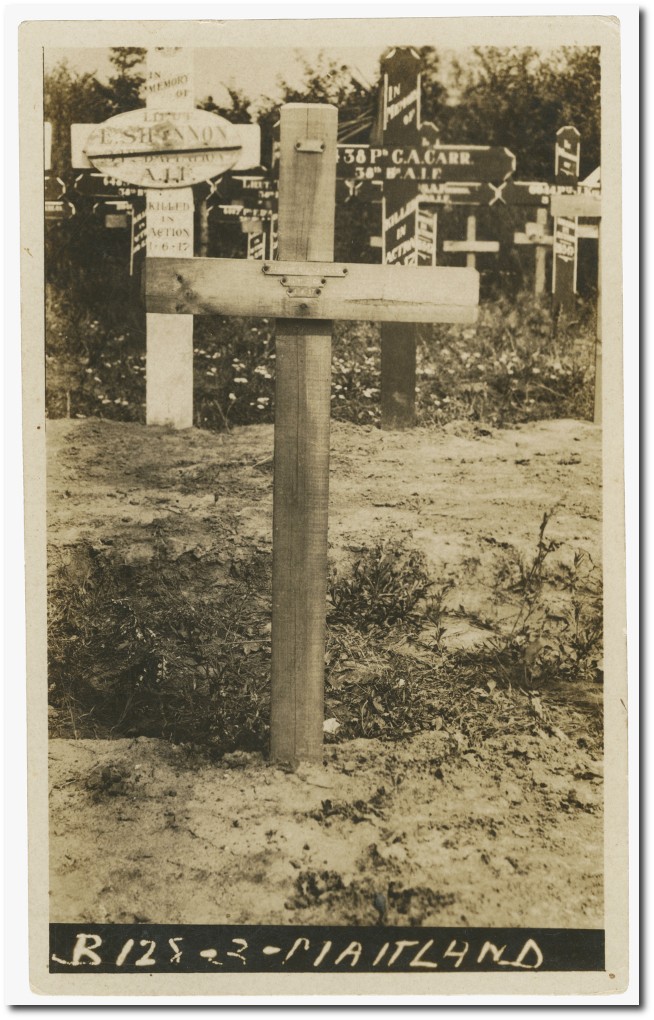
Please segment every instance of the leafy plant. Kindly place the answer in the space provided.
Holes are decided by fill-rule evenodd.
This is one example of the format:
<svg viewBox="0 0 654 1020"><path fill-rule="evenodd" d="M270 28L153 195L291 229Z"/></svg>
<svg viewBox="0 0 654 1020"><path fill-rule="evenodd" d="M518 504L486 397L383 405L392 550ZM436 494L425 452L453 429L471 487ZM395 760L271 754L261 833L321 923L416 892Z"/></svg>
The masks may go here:
<svg viewBox="0 0 654 1020"><path fill-rule="evenodd" d="M401 623L405 630L416 632L429 624L438 624L441 618L443 598L451 585L447 584L439 589L428 575L424 556L419 552L407 550L401 543L379 543L368 549L355 561L350 576L340 576L334 571L329 586L328 597L331 604L328 616L330 625L351 624L363 632L387 629Z"/></svg>
<svg viewBox="0 0 654 1020"><path fill-rule="evenodd" d="M341 723L339 738L358 737L382 737L395 740L404 739L424 729L436 728L439 721L439 702L435 696L433 672L409 657L390 652L385 655L377 672L363 680L356 678L328 694L328 706Z"/></svg>
<svg viewBox="0 0 654 1020"><path fill-rule="evenodd" d="M601 655L603 632L601 583L590 556L582 551L574 553L572 565L562 564L548 574L545 568L545 560L560 547L560 543L544 536L553 511L545 512L541 521L535 555L528 559L518 555L510 561L510 567L505 559L496 576L496 593L507 591L520 599L511 629L506 634L494 636L488 643L488 648L497 666L497 677L505 682L531 687L535 684L547 686L564 680L589 682L596 679ZM552 599L552 593L561 588L568 593L568 599Z"/></svg>

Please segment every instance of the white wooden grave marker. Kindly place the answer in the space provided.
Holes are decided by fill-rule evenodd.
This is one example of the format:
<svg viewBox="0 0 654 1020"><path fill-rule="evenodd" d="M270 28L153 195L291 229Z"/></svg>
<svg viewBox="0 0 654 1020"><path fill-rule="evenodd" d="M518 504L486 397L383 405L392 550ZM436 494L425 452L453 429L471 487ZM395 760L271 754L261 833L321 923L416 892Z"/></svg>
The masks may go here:
<svg viewBox="0 0 654 1020"><path fill-rule="evenodd" d="M582 190L579 194L554 196L551 201L551 207L552 215L556 217L564 217L571 220L577 217L596 218L598 222L597 229L598 251L598 273L595 362L594 423L601 424L602 418L602 336L601 291L602 241L601 226L601 200L597 194L589 193Z"/></svg>
<svg viewBox="0 0 654 1020"><path fill-rule="evenodd" d="M212 113L194 109L193 51L178 47L153 47L148 50L146 62L145 107L118 115L99 125L71 125L72 161L75 168L94 166L104 175L145 191L145 220L134 211L131 262L144 241L148 258L171 257L192 259L194 252L194 198L191 186L217 176L234 167L244 168L259 164L260 136L258 125L235 126ZM150 425L168 425L180 429L193 425L193 317L146 313L146 422Z"/></svg>
<svg viewBox="0 0 654 1020"><path fill-rule="evenodd" d="M276 343L276 402L273 509L273 610L271 720L271 758L280 761L320 760L322 752L323 703L326 606L331 343L332 319L356 319L398 322L475 322L478 302L478 273L470 269L333 264L337 110L327 105L289 104L282 109L279 196L279 261L251 262L246 260L158 258L146 260L146 297L149 314L209 314L269 316L278 318Z"/></svg>
<svg viewBox="0 0 654 1020"><path fill-rule="evenodd" d="M476 255L483 253L499 253L499 242L478 240L476 236L477 219L475 214L470 214L467 218L466 241L443 241L443 251L453 253L466 253L466 266L470 268L476 268Z"/></svg>
<svg viewBox="0 0 654 1020"><path fill-rule="evenodd" d="M535 247L535 263L534 292L537 296L544 293L546 284L546 258L548 249L552 247L553 241L553 235L547 233L548 212L546 208L537 208L536 213L536 221L526 223L524 232L514 232L514 244L519 245L526 245Z"/></svg>

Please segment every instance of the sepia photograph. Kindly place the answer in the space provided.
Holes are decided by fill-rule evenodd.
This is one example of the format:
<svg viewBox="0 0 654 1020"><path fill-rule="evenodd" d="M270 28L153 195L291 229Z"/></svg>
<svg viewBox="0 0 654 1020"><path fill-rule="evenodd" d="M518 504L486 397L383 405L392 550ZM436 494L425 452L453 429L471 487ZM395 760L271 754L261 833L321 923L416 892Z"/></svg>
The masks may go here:
<svg viewBox="0 0 654 1020"><path fill-rule="evenodd" d="M621 375L619 21L604 16L293 22L28 22L21 27L22 228L41 252L22 277L31 305L23 320L28 576L28 686L33 794L30 807L32 985L51 993L166 994L180 982L187 994L339 993L432 994L455 991L621 991L626 985L626 698Z"/></svg>

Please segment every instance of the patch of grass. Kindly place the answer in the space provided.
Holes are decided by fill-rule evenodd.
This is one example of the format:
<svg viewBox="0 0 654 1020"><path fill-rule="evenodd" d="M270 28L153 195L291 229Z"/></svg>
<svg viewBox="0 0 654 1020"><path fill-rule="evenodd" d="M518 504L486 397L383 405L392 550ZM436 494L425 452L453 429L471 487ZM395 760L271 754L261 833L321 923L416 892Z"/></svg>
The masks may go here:
<svg viewBox="0 0 654 1020"><path fill-rule="evenodd" d="M442 614L443 600L451 584L438 587L428 574L426 561L421 553L407 549L405 545L392 542L382 542L364 550L354 563L350 576L340 576L335 571L330 580L328 591L329 610L327 622L334 627L351 623L362 632L388 629L399 624L408 632L415 632L429 624L438 627Z"/></svg>
<svg viewBox="0 0 654 1020"><path fill-rule="evenodd" d="M340 722L339 739L359 737L382 737L395 740L407 738L424 729L438 728L442 702L438 694L440 667L426 665L407 655L400 655L382 647L376 650L376 668L361 675L355 671L350 679L333 690L328 687L326 697L328 711Z"/></svg>
<svg viewBox="0 0 654 1020"><path fill-rule="evenodd" d="M126 567L82 549L75 564L62 567L51 584L49 634L49 680L51 703L58 714L56 730L67 735L71 721L74 735L119 736L139 735L156 736L199 746L218 756L234 749L258 750L268 743L270 624L265 580L270 574L269 558L259 554L231 564L227 571L210 563L156 562L136 567Z"/></svg>
<svg viewBox="0 0 654 1020"><path fill-rule="evenodd" d="M498 603L515 605L514 618L477 648L446 652L439 641L432 644L419 640L429 616L426 597L430 585L422 559L401 547L377 546L356 562L350 577L335 584L328 651L326 710L340 723L336 738L377 737L399 740L426 729L445 729L454 736L454 750L479 745L499 735L527 734L564 737L569 730L587 730L590 743L602 745L602 713L596 685L601 681L602 609L601 580L588 554L576 552L571 563L548 568L548 559L561 545L546 535L553 511L543 514L533 556L502 556L493 593ZM437 592L433 617L438 632L442 637L443 599L450 586ZM414 633L412 649L397 637Z"/></svg>
<svg viewBox="0 0 654 1020"><path fill-rule="evenodd" d="M582 418L592 420L594 373L593 361L595 318L592 302L580 305L578 318L556 323L547 303L535 300L532 295L520 294L513 301L505 298L481 305L478 322L474 327L432 326L421 327L417 409L420 423L442 425L454 419L481 421L498 426L551 418Z"/></svg>
<svg viewBox="0 0 654 1020"><path fill-rule="evenodd" d="M594 563L582 552L549 568L549 558L558 545L545 535L550 515L543 516L533 557L518 559L515 572L502 567L495 597L516 607L513 621L478 648L447 652L442 642L445 597L451 585L434 585L421 555L402 544L381 543L363 551L348 574L330 575L326 672L325 715L339 722L336 740L359 737L403 740L423 730L444 730L453 753L468 753L489 741L523 734L561 738L579 731L590 745L601 745L602 721L599 687L602 630L601 589ZM49 602L49 684L55 734L65 736L159 736L218 757L235 750L267 752L270 691L270 555L247 549L233 550L230 562L185 557L171 563L162 556L147 564L125 566L90 548L78 548L74 559L52 572Z"/></svg>

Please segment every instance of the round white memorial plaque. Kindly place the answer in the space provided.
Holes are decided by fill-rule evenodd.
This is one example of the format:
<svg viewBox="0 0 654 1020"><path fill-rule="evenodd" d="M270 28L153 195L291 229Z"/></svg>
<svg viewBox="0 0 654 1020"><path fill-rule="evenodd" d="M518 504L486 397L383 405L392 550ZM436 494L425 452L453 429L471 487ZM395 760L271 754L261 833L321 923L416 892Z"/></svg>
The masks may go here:
<svg viewBox="0 0 654 1020"><path fill-rule="evenodd" d="M161 189L186 187L220 175L230 169L238 160L242 147L237 127L211 112L202 110L170 111L143 108L114 116L95 128L86 139L85 152L88 159L97 169L119 180L145 188Z"/></svg>

